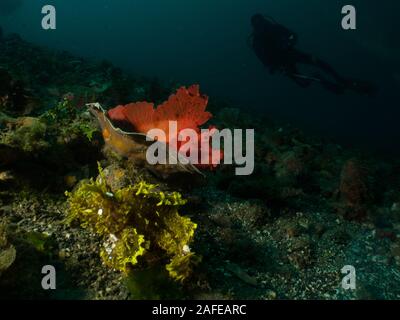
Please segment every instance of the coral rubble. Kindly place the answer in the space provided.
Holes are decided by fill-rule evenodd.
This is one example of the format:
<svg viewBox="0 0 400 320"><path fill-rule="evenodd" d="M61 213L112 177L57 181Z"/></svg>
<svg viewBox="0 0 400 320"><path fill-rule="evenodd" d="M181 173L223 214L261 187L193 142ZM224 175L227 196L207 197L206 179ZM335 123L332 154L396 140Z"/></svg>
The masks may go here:
<svg viewBox="0 0 400 320"><path fill-rule="evenodd" d="M8 222L7 234L0 228L0 297L69 299L189 298L196 299L399 299L400 281L398 270L400 266L400 167L398 159L373 155L367 152L342 147L332 141L310 136L291 126L235 108L226 103L201 95L198 86L186 87L175 84L165 86L156 80L134 77L104 61L96 62L75 57L65 52L56 53L25 42L16 35L1 35L0 40L0 220ZM179 130L189 128L198 132L202 126L210 124L219 128L255 128L255 173L247 178L235 176L232 166L221 165L213 171L195 167L186 168L190 175L178 179L183 167L149 167L144 157L147 130L157 127L166 130L165 143L170 141L167 123L170 119L178 121ZM55 264L60 278L58 293L44 293L29 284L39 283L37 271L43 264ZM341 288L341 268L347 264L355 265L359 277L356 291L346 291ZM119 106L108 111L100 106Z"/></svg>

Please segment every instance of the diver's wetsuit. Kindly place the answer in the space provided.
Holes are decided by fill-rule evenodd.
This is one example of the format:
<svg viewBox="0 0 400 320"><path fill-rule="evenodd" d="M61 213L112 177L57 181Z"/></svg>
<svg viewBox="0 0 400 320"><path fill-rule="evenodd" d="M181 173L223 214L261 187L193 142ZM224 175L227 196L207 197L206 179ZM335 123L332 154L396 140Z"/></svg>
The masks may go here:
<svg viewBox="0 0 400 320"><path fill-rule="evenodd" d="M252 17L253 32L252 37L252 47L257 56L264 65L268 68L271 73L278 71L282 72L302 87L307 87L313 82L319 82L327 89L337 93L343 93L346 88L365 93L371 93L373 89L372 86L366 83L345 78L340 75L327 63L317 58L310 54L305 53L295 48L297 41L297 35L285 27L275 22L271 19L268 19L258 14ZM331 77L332 81L327 79L320 74L309 76L299 73L297 65L302 64L313 66L319 69Z"/></svg>

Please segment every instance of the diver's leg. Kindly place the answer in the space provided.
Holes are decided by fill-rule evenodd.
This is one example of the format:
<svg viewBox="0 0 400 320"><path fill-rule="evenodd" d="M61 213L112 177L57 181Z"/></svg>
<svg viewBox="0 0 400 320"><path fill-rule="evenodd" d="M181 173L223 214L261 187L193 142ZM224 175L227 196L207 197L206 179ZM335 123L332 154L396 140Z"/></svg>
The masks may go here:
<svg viewBox="0 0 400 320"><path fill-rule="evenodd" d="M305 53L298 50L294 50L294 54L297 62L303 64L314 66L318 68L331 75L337 82L341 83L345 83L346 81L347 80L338 73L336 71L331 65L324 61L310 54Z"/></svg>
<svg viewBox="0 0 400 320"><path fill-rule="evenodd" d="M345 89L345 80L338 75L329 65L317 59L313 58L313 56L304 53L296 50L291 51L291 60L300 63L318 67L323 70L327 73L333 73L334 80L330 81L320 74L314 74L313 76L309 76L299 73L295 67L295 72L292 73L290 77L294 80L300 85L305 82L308 84L304 86L307 86L312 82L318 82L326 89L337 94L343 93Z"/></svg>
<svg viewBox="0 0 400 320"><path fill-rule="evenodd" d="M309 87L312 81L311 81L307 79L303 79L296 76L297 75L288 74L288 77L293 80L296 84L303 88L305 88Z"/></svg>
<svg viewBox="0 0 400 320"><path fill-rule="evenodd" d="M327 89L338 94L343 93L346 89L354 91L362 94L373 95L377 94L378 88L374 84L366 81L357 80L344 77L337 73L332 66L322 60L319 59L310 54L305 53L294 49L291 53L291 57L292 61L296 61L298 63L310 65L318 68L322 70L326 73L331 75L335 79L331 81L320 75L316 76L321 84Z"/></svg>
<svg viewBox="0 0 400 320"><path fill-rule="evenodd" d="M293 64L288 67L285 68L285 74L291 79L298 85L303 88L309 87L312 82L312 80L308 79L305 77L300 77L299 74L297 67Z"/></svg>

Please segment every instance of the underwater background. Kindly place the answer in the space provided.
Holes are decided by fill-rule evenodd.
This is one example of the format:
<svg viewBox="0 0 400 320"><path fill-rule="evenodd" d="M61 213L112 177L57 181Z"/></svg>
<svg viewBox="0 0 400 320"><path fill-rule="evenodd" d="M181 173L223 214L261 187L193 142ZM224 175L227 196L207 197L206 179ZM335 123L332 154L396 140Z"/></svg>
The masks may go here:
<svg viewBox="0 0 400 320"><path fill-rule="evenodd" d="M358 29L354 31L341 30L341 8L348 3L344 1L296 0L271 1L255 0L244 1L236 0L203 1L195 0L189 4L179 0L164 1L160 0L140 1L118 0L52 1L58 10L57 30L45 31L40 26L42 6L48 3L38 0L22 1L5 1L15 3L14 7L0 14L0 23L7 32L17 32L27 40L83 56L109 60L118 66L137 74L158 78L166 82L199 83L209 95L227 99L236 106L248 109L257 114L265 114L289 121L304 129L331 137L344 143L397 153L399 145L398 106L399 101L400 45L397 38L400 23L398 18L399 4L396 0L374 1L350 1L356 6ZM380 86L380 95L373 99L354 95L336 96L316 86L305 91L281 76L270 76L247 44L247 39L251 32L250 17L258 12L268 15L299 34L299 48L322 58L331 63L341 74L372 81Z"/></svg>
<svg viewBox="0 0 400 320"><path fill-rule="evenodd" d="M212 0L84 0L0 0L0 299L247 299L264 300L287 299L400 299L400 170L399 151L400 46L398 42L400 2L393 0L374 1ZM148 146L143 137L147 130L175 118L196 131L202 128L255 129L254 172L248 176L235 175L235 166L223 164L211 166L181 165L152 166L141 157ZM348 92L338 96L316 84L303 89L282 74L271 75L257 58L250 45L252 30L250 20L255 12L270 16L299 35L298 48L330 63L340 74L371 82L380 88L376 95L369 96ZM341 9L348 3L357 8L357 30L346 31L341 28ZM53 4L57 11L57 30L41 29L42 6ZM343 284L344 266L356 269L357 286ZM57 272L57 288L52 288L53 279L44 277L42 266L52 266Z"/></svg>

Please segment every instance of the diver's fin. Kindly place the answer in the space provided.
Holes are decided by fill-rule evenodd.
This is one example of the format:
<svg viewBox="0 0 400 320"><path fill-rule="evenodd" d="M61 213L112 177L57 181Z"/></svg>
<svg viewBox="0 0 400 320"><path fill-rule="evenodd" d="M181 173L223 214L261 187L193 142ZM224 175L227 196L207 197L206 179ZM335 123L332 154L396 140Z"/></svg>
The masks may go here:
<svg viewBox="0 0 400 320"><path fill-rule="evenodd" d="M331 82L327 81L322 81L321 83L324 88L327 89L327 90L339 95L344 93L345 91L345 87L336 83Z"/></svg>
<svg viewBox="0 0 400 320"><path fill-rule="evenodd" d="M371 96L372 96L376 95L379 90L377 86L372 83L365 81L353 79L346 79L346 88L360 94L365 94Z"/></svg>
<svg viewBox="0 0 400 320"><path fill-rule="evenodd" d="M339 95L344 93L346 88L345 87L344 85L337 82L331 81L326 79L325 77L318 73L317 73L313 75L315 79L318 79L318 82L327 90Z"/></svg>

